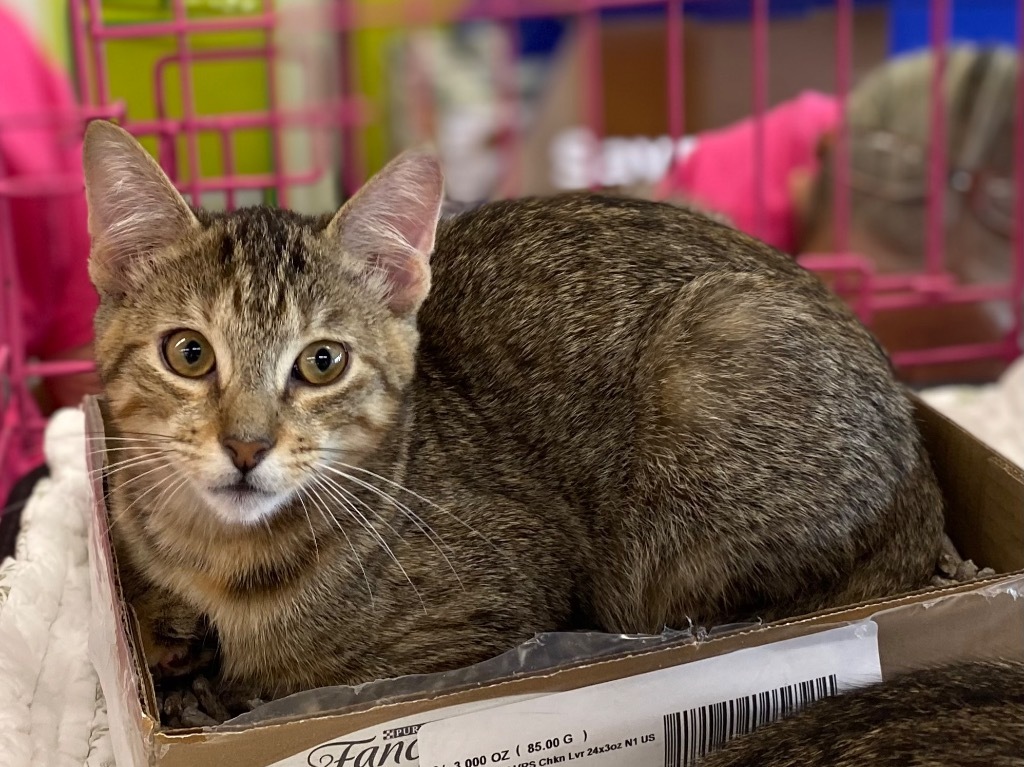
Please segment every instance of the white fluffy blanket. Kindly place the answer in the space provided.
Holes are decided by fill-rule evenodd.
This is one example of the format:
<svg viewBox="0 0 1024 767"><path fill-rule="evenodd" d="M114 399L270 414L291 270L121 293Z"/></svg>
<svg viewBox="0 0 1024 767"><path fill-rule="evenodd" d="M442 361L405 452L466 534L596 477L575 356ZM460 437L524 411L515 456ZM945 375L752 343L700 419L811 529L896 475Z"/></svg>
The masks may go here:
<svg viewBox="0 0 1024 767"><path fill-rule="evenodd" d="M53 418L46 434L46 453L53 477L38 484L24 513L16 560L6 560L0 568L0 761L7 767L60 767L67 766L112 767L113 762L107 730L105 708L95 674L87 658L87 634L89 619L89 585L85 523L88 499L83 415L77 411L62 411ZM947 387L926 392L923 398L1024 468L1024 360L1018 361L997 385L982 387Z"/></svg>
<svg viewBox="0 0 1024 767"><path fill-rule="evenodd" d="M86 526L89 498L84 442L84 416L76 410L58 412L46 429L46 455L52 477L38 483L24 511L15 559L6 559L0 567L0 763L8 767L113 767L104 704L96 675L86 656L90 603Z"/></svg>

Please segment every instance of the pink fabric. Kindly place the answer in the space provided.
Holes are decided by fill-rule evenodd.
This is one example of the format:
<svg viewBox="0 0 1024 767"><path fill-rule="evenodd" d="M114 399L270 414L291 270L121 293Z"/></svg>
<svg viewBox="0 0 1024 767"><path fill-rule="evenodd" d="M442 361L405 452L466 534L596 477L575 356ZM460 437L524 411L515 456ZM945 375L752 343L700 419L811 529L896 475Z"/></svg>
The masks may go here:
<svg viewBox="0 0 1024 767"><path fill-rule="evenodd" d="M87 344L92 338L92 320L98 299L86 273L89 241L81 166L81 125L74 111L77 105L68 82L44 57L12 13L0 8L0 179L13 178L33 184L60 181L66 186L60 191L11 198L14 254L19 276L27 353L32 356L46 357ZM46 127L18 128L18 117L47 115L60 115L65 118Z"/></svg>
<svg viewBox="0 0 1024 767"><path fill-rule="evenodd" d="M81 125L70 85L44 57L12 13L0 6L0 182L15 182L15 192L6 198L9 220L0 224L10 230L0 233L0 257L13 259L16 268L26 356L45 358L88 344L92 338L92 319L98 300L87 274L89 240L81 165ZM43 460L38 432L31 431L14 440L0 467L0 507L4 505L15 477ZM37 119L46 115L62 119L40 124ZM28 118L36 120L29 128L25 123Z"/></svg>
<svg viewBox="0 0 1024 767"><path fill-rule="evenodd" d="M756 233L757 197L755 166L755 120L749 119L728 127L696 136L695 148L672 167L657 189L657 196L663 198L673 195L684 196L700 206L727 215L739 229L758 236L775 247L792 253L796 246L796 219L789 188L789 178L795 170L816 168L819 139L838 125L841 104L833 97L813 92L804 93L768 111L764 116L765 144L765 203L763 229Z"/></svg>

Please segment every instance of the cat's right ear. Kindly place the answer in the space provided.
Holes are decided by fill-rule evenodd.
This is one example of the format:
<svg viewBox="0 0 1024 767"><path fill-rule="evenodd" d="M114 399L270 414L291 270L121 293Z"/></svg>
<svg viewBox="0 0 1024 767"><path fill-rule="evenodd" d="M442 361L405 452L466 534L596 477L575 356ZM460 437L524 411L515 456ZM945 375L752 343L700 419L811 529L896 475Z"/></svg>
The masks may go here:
<svg viewBox="0 0 1024 767"><path fill-rule="evenodd" d="M86 130L83 151L89 229L92 240L89 270L93 282L100 294L123 294L144 275L147 267L161 250L183 238L199 225L197 218L154 159L128 132L109 122L98 120L90 123Z"/></svg>
<svg viewBox="0 0 1024 767"><path fill-rule="evenodd" d="M430 289L430 260L443 199L443 175L437 158L430 152L413 150L401 154L368 181L336 214L324 232L328 241L347 258L354 259L369 283L379 287L384 300L397 316L410 316L418 310Z"/></svg>

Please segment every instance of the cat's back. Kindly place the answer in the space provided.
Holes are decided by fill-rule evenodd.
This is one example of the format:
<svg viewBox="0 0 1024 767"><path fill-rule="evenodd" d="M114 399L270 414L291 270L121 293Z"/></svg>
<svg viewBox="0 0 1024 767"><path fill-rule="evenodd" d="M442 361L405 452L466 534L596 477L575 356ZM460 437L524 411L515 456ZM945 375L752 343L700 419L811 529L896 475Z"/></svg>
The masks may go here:
<svg viewBox="0 0 1024 767"><path fill-rule="evenodd" d="M618 564L597 589L608 596L599 623L617 630L655 630L683 619L710 620L727 616L794 614L923 585L935 565L941 533L941 501L906 399L882 350L846 306L815 277L767 245L692 211L644 201L573 195L492 204L446 222L438 229L430 293L418 317L421 332L416 413L433 449L419 450L414 473L430 492L441 475L508 496L524 479L597 519L594 536L619 546L607 555ZM626 594L619 572L644 571L629 587L658 601ZM661 536L652 541L645 520L656 519ZM644 510L631 517L621 513L629 505Z"/></svg>
<svg viewBox="0 0 1024 767"><path fill-rule="evenodd" d="M772 248L698 213L665 204L584 193L575 194L494 202L440 222L431 263L431 291L419 313L421 378L429 380L428 401L447 403L436 420L451 424L465 419L470 409L497 433L509 433L509 424L530 453L549 457L578 454L577 440L621 440L621 425L631 419L637 403L630 397L648 342L657 334L680 291L697 279L739 273L759 274L788 285L801 302L831 300L814 278ZM615 469L600 461L593 473L613 478ZM461 413L451 413L452 402L466 404ZM563 471L556 458L544 466Z"/></svg>
<svg viewBox="0 0 1024 767"><path fill-rule="evenodd" d="M584 387L598 382L604 391L625 386L635 370L646 339L654 333L682 289L697 279L743 273L774 281L800 305L827 306L833 320L855 326L852 316L814 278L788 257L742 233L698 213L666 204L580 193L544 198L530 198L492 203L440 222L431 263L432 287L418 317L422 338L422 361L447 371L485 392L493 381L519 381L528 387L572 380Z"/></svg>
<svg viewBox="0 0 1024 767"><path fill-rule="evenodd" d="M1024 766L1024 663L968 663L912 673L888 682L822 701L789 719L764 728L735 741L698 763L700 767L851 767L865 765L926 765L930 767L997 766Z"/></svg>
<svg viewBox="0 0 1024 767"><path fill-rule="evenodd" d="M545 297L608 304L631 298L645 304L697 276L719 272L751 272L806 276L792 259L734 229L694 211L667 204L586 193L574 193L545 198L528 198L491 203L440 222L432 265L435 291L425 310L455 298L465 301L513 298Z"/></svg>
<svg viewBox="0 0 1024 767"><path fill-rule="evenodd" d="M857 326L850 312L812 275L797 265L792 258L745 234L693 210L645 200L615 198L589 193L575 193L546 198L532 198L495 202L441 221L431 262L432 289L418 317L428 347L446 354L514 347L522 360L560 360L561 366L592 362L590 338L601 337L617 362L629 361L621 357L683 287L695 279L741 273L775 281L798 303L826 307L833 320Z"/></svg>
<svg viewBox="0 0 1024 767"><path fill-rule="evenodd" d="M441 222L431 263L432 287L418 317L421 334L419 365L428 407L446 403L436 420L446 424L478 419L490 434L514 434L535 471L564 476L585 466L588 482L614 484L627 468L626 450L611 450L608 446L629 444L644 415L662 407L650 400L659 382L679 377L665 365L686 357L694 361L681 384L666 395L675 402L693 398L685 390L711 392L698 407L709 412L722 408L721 396L733 411L764 399L764 386L787 392L790 400L818 400L802 410L830 408L822 423L840 418L841 398L888 400L894 409L904 408L884 354L844 304L789 257L744 234L696 212L660 203L582 193L493 203Z"/></svg>

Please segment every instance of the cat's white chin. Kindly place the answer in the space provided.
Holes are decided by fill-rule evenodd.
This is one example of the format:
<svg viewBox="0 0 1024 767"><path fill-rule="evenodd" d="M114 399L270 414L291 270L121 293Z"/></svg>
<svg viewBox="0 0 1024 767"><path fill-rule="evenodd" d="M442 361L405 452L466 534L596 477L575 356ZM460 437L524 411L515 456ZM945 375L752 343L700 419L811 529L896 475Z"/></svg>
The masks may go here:
<svg viewBox="0 0 1024 767"><path fill-rule="evenodd" d="M204 492L205 500L218 519L227 526L250 526L260 524L275 514L289 499L290 493L273 493L254 491L241 491L230 488L224 488Z"/></svg>

